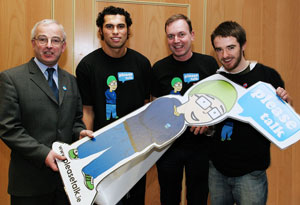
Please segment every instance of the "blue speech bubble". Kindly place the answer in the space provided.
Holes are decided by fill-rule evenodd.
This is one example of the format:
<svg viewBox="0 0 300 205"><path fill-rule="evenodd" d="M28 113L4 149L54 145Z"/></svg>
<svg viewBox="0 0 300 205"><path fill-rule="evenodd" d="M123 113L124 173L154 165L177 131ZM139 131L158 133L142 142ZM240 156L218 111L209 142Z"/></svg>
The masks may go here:
<svg viewBox="0 0 300 205"><path fill-rule="evenodd" d="M133 72L119 72L118 75L118 80L122 82L123 83L126 81L132 80L134 79L134 75Z"/></svg>
<svg viewBox="0 0 300 205"><path fill-rule="evenodd" d="M199 73L185 73L183 74L184 80L184 82L188 83L193 82L199 81Z"/></svg>
<svg viewBox="0 0 300 205"><path fill-rule="evenodd" d="M264 84L259 84L249 88L246 94L239 99L238 102L243 109L243 113L239 115L246 117L250 117L272 136L279 141L284 141L292 136L300 130L300 122L299 118L287 104L281 99L277 96L275 92L271 88Z"/></svg>

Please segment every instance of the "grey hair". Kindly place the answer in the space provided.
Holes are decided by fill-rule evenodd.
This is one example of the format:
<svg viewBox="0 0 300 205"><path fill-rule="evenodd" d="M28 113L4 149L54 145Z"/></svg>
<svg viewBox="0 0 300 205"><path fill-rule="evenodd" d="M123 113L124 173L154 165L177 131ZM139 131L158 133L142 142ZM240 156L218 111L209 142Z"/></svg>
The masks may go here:
<svg viewBox="0 0 300 205"><path fill-rule="evenodd" d="M42 20L36 23L34 26L31 31L31 40L33 40L35 38L36 34L36 30L39 25L43 25L56 24L58 25L63 35L63 41L66 41L66 33L65 33L63 25L61 24L57 21L53 19L45 19L43 20Z"/></svg>

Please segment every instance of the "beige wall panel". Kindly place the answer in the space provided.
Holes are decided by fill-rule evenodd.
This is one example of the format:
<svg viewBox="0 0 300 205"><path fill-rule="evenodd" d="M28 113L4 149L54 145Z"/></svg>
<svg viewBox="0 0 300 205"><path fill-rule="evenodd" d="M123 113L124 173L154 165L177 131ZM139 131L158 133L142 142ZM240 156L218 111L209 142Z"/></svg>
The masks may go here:
<svg viewBox="0 0 300 205"><path fill-rule="evenodd" d="M74 0L62 0L64 1L57 0L53 0L53 7L54 5L53 12L53 18L59 21L64 27L65 31L67 35L67 47L65 51L62 55L59 61L59 65L65 70L73 74L73 70L74 54L73 50L74 48L73 44L74 38L74 16L73 14L74 8L73 6Z"/></svg>
<svg viewBox="0 0 300 205"><path fill-rule="evenodd" d="M0 204L9 204L10 200L10 198L8 194L7 195L8 179L8 171L10 156L10 151L6 145L1 141L0 142L0 171L1 169L0 176L1 185L0 188Z"/></svg>
<svg viewBox="0 0 300 205"><path fill-rule="evenodd" d="M1 9L1 18L0 22L1 30L1 47L0 66L1 70L5 70L12 66L15 66L23 62L25 57L24 54L26 43L24 42L31 40L28 38L24 40L25 28L24 30L25 22L25 17L24 19L25 11L25 4L18 4L16 0L14 1L0 1Z"/></svg>
<svg viewBox="0 0 300 205"><path fill-rule="evenodd" d="M0 0L0 26L1 30L0 35L0 71L2 71L29 61L33 54L30 38L30 33L32 28L36 22L44 18L51 18L51 0L44 0L42 5L39 0L25 0L21 1L17 0ZM8 168L10 157L10 150L1 140L0 145L0 180L1 184L0 189L0 204L6 205L10 204L9 194L7 194L8 174Z"/></svg>
<svg viewBox="0 0 300 205"><path fill-rule="evenodd" d="M41 5L39 0L25 0L21 1L15 0L4 0L0 2L0 3L1 14L0 12L1 20L0 19L1 32L1 36L0 40L1 44L0 57L0 69L4 70L13 66L15 66L28 61L33 54L30 39L30 34L31 30L35 23L37 21L43 18L51 18L51 7L50 0L45 1Z"/></svg>
<svg viewBox="0 0 300 205"><path fill-rule="evenodd" d="M151 2L166 3L170 3L175 4L173 3L178 4L186 4L194 0L132 0L130 1L141 2ZM110 0L113 1L115 0Z"/></svg>
<svg viewBox="0 0 300 205"><path fill-rule="evenodd" d="M252 60L256 60L276 69L280 73L286 84L287 89L294 99L295 109L299 112L299 107L300 95L299 91L300 87L298 77L300 75L298 67L300 66L299 59L299 45L297 38L300 34L300 21L297 9L300 5L300 2L295 0L284 1L276 0L256 0L252 1L228 0L226 2L221 0L209 0L207 7L207 30L206 49L210 54L214 54L210 41L210 35L214 28L220 23L226 20L233 20L238 22L246 29L247 35L247 41L246 58ZM300 148L300 144L298 143L285 150L281 150L273 145L271 147L271 157L272 159L271 166L268 170L269 186L269 195L268 204L272 205L295 204L300 204L300 163L298 159Z"/></svg>
<svg viewBox="0 0 300 205"><path fill-rule="evenodd" d="M211 0L207 2L207 7L206 14L207 12L206 21L206 32L205 49L207 54L215 56L214 53L211 43L210 38L210 36L216 26L221 22L225 20L224 16L225 14L224 8L225 2L221 0Z"/></svg>
<svg viewBox="0 0 300 205"><path fill-rule="evenodd" d="M204 7L204 2L205 4L206 0L191 0L188 2L190 5L190 17L192 24L193 29L195 33L195 38L192 47L194 52L206 53L205 48L202 47L205 45L205 41L203 41L205 38L206 34L206 30L205 25L206 27L204 16L206 11Z"/></svg>
<svg viewBox="0 0 300 205"><path fill-rule="evenodd" d="M74 69L75 71L76 67L82 58L89 53L99 47L98 39L96 38L95 37L97 29L95 28L96 24L96 16L99 12L95 13L95 0L76 0L75 3L75 17L74 40Z"/></svg>
<svg viewBox="0 0 300 205"><path fill-rule="evenodd" d="M300 92L299 94L300 84L298 79L300 75L299 66L300 66L299 57L300 52L298 38L300 34L300 20L297 9L300 5L300 2L294 0L284 1L276 0L278 1L266 0L263 5L264 9L263 16L265 23L263 27L263 49L262 57L266 63L277 69L280 73L286 84L287 89L294 99L295 108L299 113L300 107ZM298 158L300 150L300 144L298 143L285 150L280 150L274 146L272 148L272 159L273 159L271 167L268 171L270 178L270 195L268 204L300 204L300 163Z"/></svg>
<svg viewBox="0 0 300 205"><path fill-rule="evenodd" d="M297 76L300 76L300 72L299 68L300 64L299 57L300 50L298 37L300 36L300 22L299 11L300 1L293 0L289 0L285 1L276 0L276 6L268 15L264 13L264 18L268 18L273 20L273 22L269 24L274 26L273 32L264 32L265 36L264 40L265 39L273 39L272 44L271 42L267 50L265 50L264 54L268 53L270 49L276 51L273 51L275 55L269 57L268 61L274 65L280 72L282 76L286 83L286 87L291 94L295 100L295 109L300 113L300 92L299 94L300 83ZM266 7L269 5L274 4L274 1L267 0L268 4L264 5Z"/></svg>
<svg viewBox="0 0 300 205"><path fill-rule="evenodd" d="M291 192L292 196L292 203L290 204L300 204L300 173L300 164L299 160L300 152L300 144L298 143L292 147L292 158L289 160L291 160L292 168L292 174L291 179L292 177L292 185L291 183L292 188Z"/></svg>

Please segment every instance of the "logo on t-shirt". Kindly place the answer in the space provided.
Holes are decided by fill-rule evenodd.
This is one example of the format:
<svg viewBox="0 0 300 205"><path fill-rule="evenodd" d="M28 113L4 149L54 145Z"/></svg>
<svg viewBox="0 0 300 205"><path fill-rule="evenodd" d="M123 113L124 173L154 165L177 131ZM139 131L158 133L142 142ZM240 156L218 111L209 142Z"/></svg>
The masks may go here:
<svg viewBox="0 0 300 205"><path fill-rule="evenodd" d="M200 80L199 73L185 73L183 74L184 80L184 82L188 83L192 82L196 82Z"/></svg>
<svg viewBox="0 0 300 205"><path fill-rule="evenodd" d="M118 72L118 80L122 82L123 84L125 81L134 80L134 76L133 72Z"/></svg>

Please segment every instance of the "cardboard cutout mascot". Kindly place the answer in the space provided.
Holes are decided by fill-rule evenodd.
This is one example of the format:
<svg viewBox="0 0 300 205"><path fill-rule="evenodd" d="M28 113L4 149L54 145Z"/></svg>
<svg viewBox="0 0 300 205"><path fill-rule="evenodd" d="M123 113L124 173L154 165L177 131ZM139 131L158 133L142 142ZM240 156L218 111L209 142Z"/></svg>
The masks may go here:
<svg viewBox="0 0 300 205"><path fill-rule="evenodd" d="M63 180L71 204L91 204L95 201L99 204L116 204L122 197L153 165L177 137L181 135L188 126L211 126L229 117L249 123L275 144L282 149L296 142L299 138L300 120L298 114L286 103L277 96L273 87L268 84L260 82L246 89L218 74L216 74L193 85L183 96L177 95L169 95L159 98L109 125L95 132L93 139L85 138L70 145L58 142L53 144L54 150L68 158L63 161L58 161L59 170ZM227 133L224 133L224 139L231 136Z"/></svg>

